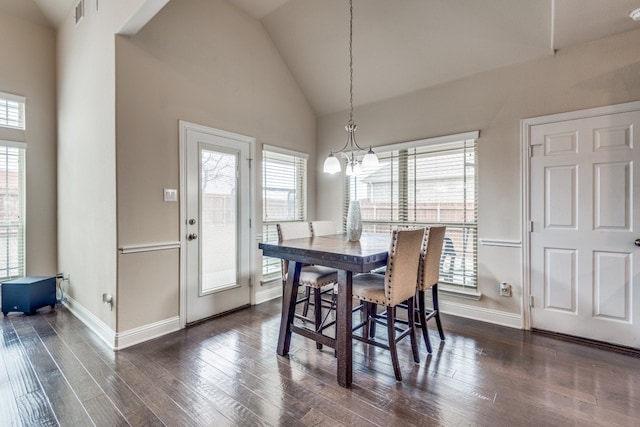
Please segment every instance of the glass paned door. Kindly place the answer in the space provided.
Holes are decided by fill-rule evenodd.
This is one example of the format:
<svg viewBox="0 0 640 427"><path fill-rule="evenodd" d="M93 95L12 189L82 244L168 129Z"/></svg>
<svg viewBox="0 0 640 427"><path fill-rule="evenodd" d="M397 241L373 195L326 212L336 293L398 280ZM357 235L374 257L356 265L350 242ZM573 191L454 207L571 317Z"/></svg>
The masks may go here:
<svg viewBox="0 0 640 427"><path fill-rule="evenodd" d="M193 323L250 304L251 300L251 215L250 154L252 150L252 139L227 132L204 127L185 123L183 153L186 158L182 178L185 183L185 194L186 206L183 226L184 240L185 300L186 324Z"/></svg>
<svg viewBox="0 0 640 427"><path fill-rule="evenodd" d="M200 293L204 294L237 286L237 228L237 210L238 200L237 196L238 156L233 154L200 147L200 180L201 184L200 207L201 231L201 286Z"/></svg>

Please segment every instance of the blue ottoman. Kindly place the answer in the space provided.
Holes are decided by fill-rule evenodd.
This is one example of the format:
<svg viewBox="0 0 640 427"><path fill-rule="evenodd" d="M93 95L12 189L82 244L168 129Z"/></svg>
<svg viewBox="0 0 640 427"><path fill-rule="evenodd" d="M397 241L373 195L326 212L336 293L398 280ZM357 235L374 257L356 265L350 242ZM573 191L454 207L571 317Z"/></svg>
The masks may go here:
<svg viewBox="0 0 640 427"><path fill-rule="evenodd" d="M9 312L20 311L27 315L33 314L38 309L48 305L54 310L56 302L56 281L55 277L25 277L4 282L1 284L2 302L2 313L6 316Z"/></svg>

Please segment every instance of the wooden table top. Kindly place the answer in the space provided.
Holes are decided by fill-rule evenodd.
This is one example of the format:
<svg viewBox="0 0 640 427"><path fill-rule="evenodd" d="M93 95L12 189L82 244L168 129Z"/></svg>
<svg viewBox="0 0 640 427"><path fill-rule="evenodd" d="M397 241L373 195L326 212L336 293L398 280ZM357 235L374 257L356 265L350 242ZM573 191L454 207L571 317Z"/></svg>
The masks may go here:
<svg viewBox="0 0 640 427"><path fill-rule="evenodd" d="M363 234L358 242L352 242L347 239L346 234L331 235L287 240L280 242L264 242L259 244L259 248L263 250L263 256L275 257L308 264L317 264L355 272L367 272L373 269L386 264L390 242L390 236L379 234Z"/></svg>

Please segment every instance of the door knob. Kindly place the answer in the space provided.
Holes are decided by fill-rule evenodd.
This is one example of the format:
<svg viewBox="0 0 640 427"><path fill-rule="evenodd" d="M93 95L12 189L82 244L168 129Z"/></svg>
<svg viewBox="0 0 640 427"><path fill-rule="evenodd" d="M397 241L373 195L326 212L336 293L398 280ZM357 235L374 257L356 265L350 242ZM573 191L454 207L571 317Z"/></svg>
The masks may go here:
<svg viewBox="0 0 640 427"><path fill-rule="evenodd" d="M636 239L635 241L635 245L638 246L640 246L640 239Z"/></svg>
<svg viewBox="0 0 640 427"><path fill-rule="evenodd" d="M197 239L197 237L198 237L196 233L192 233L187 235L187 240L190 241Z"/></svg>

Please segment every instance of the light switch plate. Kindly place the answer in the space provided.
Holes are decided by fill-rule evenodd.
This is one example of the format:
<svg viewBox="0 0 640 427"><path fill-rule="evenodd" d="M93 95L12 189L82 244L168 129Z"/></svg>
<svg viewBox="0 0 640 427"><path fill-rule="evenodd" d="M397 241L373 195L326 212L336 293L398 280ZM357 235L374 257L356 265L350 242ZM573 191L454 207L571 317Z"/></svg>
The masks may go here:
<svg viewBox="0 0 640 427"><path fill-rule="evenodd" d="M177 202L177 189L170 189L164 188L164 201L167 202Z"/></svg>

